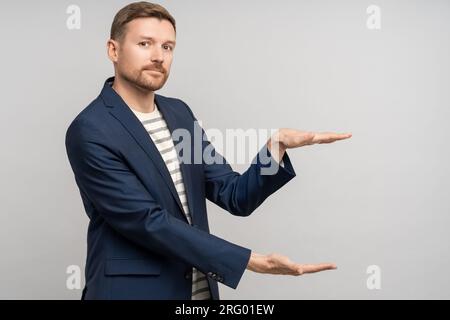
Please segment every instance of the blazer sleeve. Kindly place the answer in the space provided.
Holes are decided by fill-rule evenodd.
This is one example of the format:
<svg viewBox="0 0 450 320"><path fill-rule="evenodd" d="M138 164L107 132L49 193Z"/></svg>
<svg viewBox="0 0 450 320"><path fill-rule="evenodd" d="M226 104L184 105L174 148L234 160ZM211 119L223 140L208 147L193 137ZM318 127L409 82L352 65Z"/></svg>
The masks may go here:
<svg viewBox="0 0 450 320"><path fill-rule="evenodd" d="M207 138L203 128L196 128L196 130L201 130L203 139L202 146L204 153L210 154L216 160L212 163L208 163L204 161L205 189L207 198L211 201L234 215L241 216L248 216L259 206L263 203L265 199L275 192L296 176L296 174L289 157L286 151L279 164L273 157L266 144L260 150L253 160L249 168L242 174L235 172L225 158L215 150L213 146ZM197 126L199 126L197 120L192 111L187 104L183 102L191 115Z"/></svg>
<svg viewBox="0 0 450 320"><path fill-rule="evenodd" d="M128 167L120 154L108 140L107 136L94 125L85 120L75 120L69 128L66 134L66 148L69 160L78 186L87 196L96 210L111 227L128 239L152 252L171 258L180 260L189 265L194 266L205 274L216 274L216 280L232 288L236 288L247 266L251 250L231 243L190 225L170 214L158 204L139 179Z"/></svg>

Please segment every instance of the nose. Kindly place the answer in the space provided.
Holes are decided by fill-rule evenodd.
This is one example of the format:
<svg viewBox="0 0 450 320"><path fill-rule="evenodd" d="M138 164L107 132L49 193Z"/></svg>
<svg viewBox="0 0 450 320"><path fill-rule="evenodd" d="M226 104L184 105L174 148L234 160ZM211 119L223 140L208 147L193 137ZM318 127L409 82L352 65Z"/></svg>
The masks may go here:
<svg viewBox="0 0 450 320"><path fill-rule="evenodd" d="M155 47L152 51L151 53L151 57L150 57L152 62L156 62L161 63L165 60L164 59L163 53L161 48L159 48Z"/></svg>

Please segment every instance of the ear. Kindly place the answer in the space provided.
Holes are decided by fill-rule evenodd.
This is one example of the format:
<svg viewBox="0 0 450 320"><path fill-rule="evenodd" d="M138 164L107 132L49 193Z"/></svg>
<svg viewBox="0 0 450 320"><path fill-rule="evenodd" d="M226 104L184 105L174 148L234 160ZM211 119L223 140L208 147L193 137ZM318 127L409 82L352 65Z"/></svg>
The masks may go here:
<svg viewBox="0 0 450 320"><path fill-rule="evenodd" d="M119 56L118 58L119 46L120 45L116 40L110 39L109 39L107 43L107 50L108 56L111 61L115 63L117 63Z"/></svg>

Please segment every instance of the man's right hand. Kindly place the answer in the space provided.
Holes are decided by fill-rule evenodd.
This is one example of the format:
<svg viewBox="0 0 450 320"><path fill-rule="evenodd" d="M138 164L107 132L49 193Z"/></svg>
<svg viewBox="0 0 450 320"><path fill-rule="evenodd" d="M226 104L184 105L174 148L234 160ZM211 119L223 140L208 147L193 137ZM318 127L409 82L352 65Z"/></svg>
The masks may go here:
<svg viewBox="0 0 450 320"><path fill-rule="evenodd" d="M322 271L329 270L337 269L336 265L331 263L311 264L298 264L291 261L288 257L278 254L263 255L252 252L247 268L248 270L259 273L271 274L288 275L298 276L307 273L313 273Z"/></svg>

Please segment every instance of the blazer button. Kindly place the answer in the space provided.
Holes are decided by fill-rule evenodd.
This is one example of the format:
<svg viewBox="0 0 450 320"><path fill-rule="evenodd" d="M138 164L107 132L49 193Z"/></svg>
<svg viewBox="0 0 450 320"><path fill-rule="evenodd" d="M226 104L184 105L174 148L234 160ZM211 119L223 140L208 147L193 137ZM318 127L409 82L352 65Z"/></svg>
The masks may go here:
<svg viewBox="0 0 450 320"><path fill-rule="evenodd" d="M192 271L186 271L184 277L185 275L185 279L190 280L188 279L192 279Z"/></svg>

